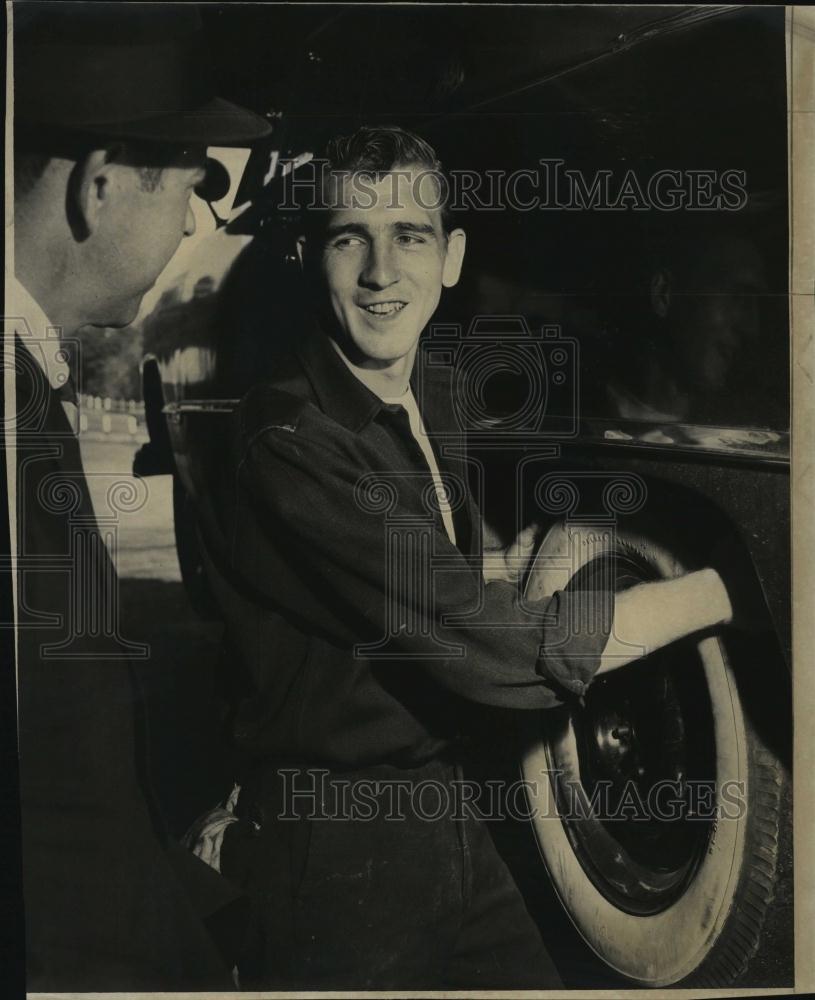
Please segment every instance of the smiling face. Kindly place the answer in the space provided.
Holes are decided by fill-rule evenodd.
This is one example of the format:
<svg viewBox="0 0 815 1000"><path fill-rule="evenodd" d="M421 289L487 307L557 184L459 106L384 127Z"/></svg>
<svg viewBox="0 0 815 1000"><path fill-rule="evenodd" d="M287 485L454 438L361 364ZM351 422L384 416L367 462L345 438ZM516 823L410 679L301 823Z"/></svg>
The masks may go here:
<svg viewBox="0 0 815 1000"><path fill-rule="evenodd" d="M332 338L351 364L368 369L411 369L419 337L438 305L442 289L453 285L458 281L464 250L464 233L459 229L447 234L442 227L441 210L428 185L436 183L423 167L403 168L359 182L361 175L349 175L338 187L335 208L329 211L320 244L308 250L320 277Z"/></svg>

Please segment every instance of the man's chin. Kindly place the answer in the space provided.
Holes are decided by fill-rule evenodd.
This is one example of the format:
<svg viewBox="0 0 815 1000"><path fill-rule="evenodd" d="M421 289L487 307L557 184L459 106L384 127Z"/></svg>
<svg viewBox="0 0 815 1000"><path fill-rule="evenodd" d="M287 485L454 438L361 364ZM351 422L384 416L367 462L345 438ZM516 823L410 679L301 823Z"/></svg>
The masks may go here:
<svg viewBox="0 0 815 1000"><path fill-rule="evenodd" d="M365 367L380 368L387 368L396 364L406 358L412 353L410 347L405 350L384 349L382 350L369 350L364 352L362 356Z"/></svg>
<svg viewBox="0 0 815 1000"><path fill-rule="evenodd" d="M353 362L368 367L386 367L411 354L418 340L418 336L410 332L400 335L394 330L372 330L356 330L352 335L337 336L333 338L347 358Z"/></svg>
<svg viewBox="0 0 815 1000"><path fill-rule="evenodd" d="M373 356L385 360L403 356L411 352L418 342L421 332L413 329L411 323L411 328L406 330L400 330L396 328L383 329L369 328L359 337L357 342L364 345L366 350Z"/></svg>
<svg viewBox="0 0 815 1000"><path fill-rule="evenodd" d="M126 328L132 324L138 315L143 296L139 296L138 300L129 302L124 306L117 309L116 313L95 322L89 325L101 328L120 329Z"/></svg>

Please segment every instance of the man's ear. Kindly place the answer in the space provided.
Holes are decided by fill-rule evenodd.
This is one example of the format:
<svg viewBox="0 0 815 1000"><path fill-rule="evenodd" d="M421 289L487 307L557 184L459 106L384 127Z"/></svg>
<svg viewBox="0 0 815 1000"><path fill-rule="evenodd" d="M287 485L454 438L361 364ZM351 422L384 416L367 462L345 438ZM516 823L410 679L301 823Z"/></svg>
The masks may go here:
<svg viewBox="0 0 815 1000"><path fill-rule="evenodd" d="M673 279L670 271L666 269L659 269L652 275L650 291L651 306L655 314L661 318L667 317L671 306Z"/></svg>
<svg viewBox="0 0 815 1000"><path fill-rule="evenodd" d="M112 194L112 172L118 146L111 146L90 151L78 161L72 173L68 201L69 220L79 238L85 238L97 229L102 215Z"/></svg>
<svg viewBox="0 0 815 1000"><path fill-rule="evenodd" d="M454 229L448 234L446 255L442 273L442 283L444 287L449 288L456 285L460 277L466 246L466 235L463 229Z"/></svg>

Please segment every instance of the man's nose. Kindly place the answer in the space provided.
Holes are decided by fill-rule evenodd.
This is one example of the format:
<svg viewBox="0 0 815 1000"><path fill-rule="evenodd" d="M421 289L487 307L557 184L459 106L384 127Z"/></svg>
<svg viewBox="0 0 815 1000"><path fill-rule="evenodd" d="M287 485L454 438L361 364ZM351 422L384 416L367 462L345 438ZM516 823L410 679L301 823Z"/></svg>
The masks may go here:
<svg viewBox="0 0 815 1000"><path fill-rule="evenodd" d="M360 283L367 287L385 288L394 283L398 278L398 271L392 248L389 244L374 241L370 247L363 270L360 276Z"/></svg>
<svg viewBox="0 0 815 1000"><path fill-rule="evenodd" d="M192 236L196 230L196 223L192 205L188 205L186 215L184 230L184 236Z"/></svg>

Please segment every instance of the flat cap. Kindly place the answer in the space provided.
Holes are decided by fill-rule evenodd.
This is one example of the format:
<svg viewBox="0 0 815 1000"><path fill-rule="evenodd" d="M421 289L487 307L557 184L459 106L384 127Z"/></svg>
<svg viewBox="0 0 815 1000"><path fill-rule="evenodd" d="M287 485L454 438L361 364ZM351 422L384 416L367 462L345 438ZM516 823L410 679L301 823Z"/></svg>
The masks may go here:
<svg viewBox="0 0 815 1000"><path fill-rule="evenodd" d="M211 145L245 145L272 132L265 118L215 95L209 71L210 61L197 8L191 4L23 1L14 4L14 102L16 127L28 130L50 128L72 133L172 143L191 143Z"/></svg>

